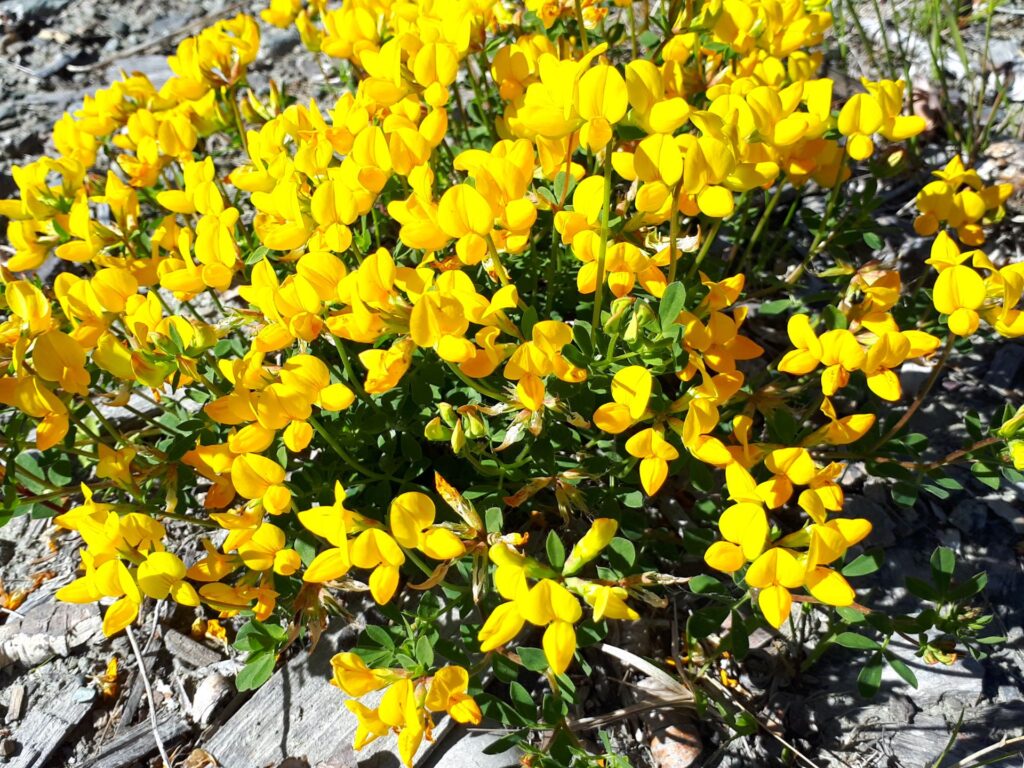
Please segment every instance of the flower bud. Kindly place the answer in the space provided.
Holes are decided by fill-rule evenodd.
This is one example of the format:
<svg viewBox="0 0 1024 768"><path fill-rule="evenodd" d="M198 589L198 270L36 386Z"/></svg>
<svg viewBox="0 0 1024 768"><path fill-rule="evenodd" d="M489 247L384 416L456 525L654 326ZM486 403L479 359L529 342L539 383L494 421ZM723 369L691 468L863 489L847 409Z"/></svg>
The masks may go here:
<svg viewBox="0 0 1024 768"><path fill-rule="evenodd" d="M448 427L454 427L459 418L454 407L450 404L446 402L441 402L439 405L439 411L441 419L446 423Z"/></svg>
<svg viewBox="0 0 1024 768"><path fill-rule="evenodd" d="M617 332L621 325L623 317L628 309L635 301L632 297L624 296L613 300L610 309L610 315L603 325L603 330L607 333L612 333Z"/></svg>
<svg viewBox="0 0 1024 768"><path fill-rule="evenodd" d="M1001 425L997 432L998 436L1004 438L1010 438L1016 436L1024 425L1024 406L1020 406L1017 410L1015 414Z"/></svg>
<svg viewBox="0 0 1024 768"><path fill-rule="evenodd" d="M588 562L594 559L609 543L617 531L617 522L609 518L598 518L593 523L590 529L574 546L564 564L562 571L563 575L570 575L576 572Z"/></svg>
<svg viewBox="0 0 1024 768"><path fill-rule="evenodd" d="M467 437L474 439L484 438L487 434L487 426L477 413L469 413L464 415L465 421L465 429Z"/></svg>
<svg viewBox="0 0 1024 768"><path fill-rule="evenodd" d="M461 453L465 445L466 439L461 420L456 422L452 432L451 441L451 445L453 452L457 455Z"/></svg>
<svg viewBox="0 0 1024 768"><path fill-rule="evenodd" d="M424 435L426 439L433 441L442 441L449 440L452 435L451 430L443 424L439 417L434 417L426 426L424 430Z"/></svg>

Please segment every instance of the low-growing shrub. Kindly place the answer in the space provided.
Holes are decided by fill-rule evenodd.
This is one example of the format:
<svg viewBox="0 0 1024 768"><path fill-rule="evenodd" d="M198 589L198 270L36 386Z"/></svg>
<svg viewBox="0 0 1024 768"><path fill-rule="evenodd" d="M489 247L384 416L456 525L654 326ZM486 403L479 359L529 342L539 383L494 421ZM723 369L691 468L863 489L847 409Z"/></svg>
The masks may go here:
<svg viewBox="0 0 1024 768"><path fill-rule="evenodd" d="M1011 190L987 186L955 156L921 190L905 230L879 227L880 190L922 168L913 144L925 121L905 112L904 82L866 80L849 96L820 73L830 13L800 0L664 2L643 16L629 3L450 0L395 2L273 0L262 20L297 30L326 73L330 97L296 104L285 82L256 93L245 78L260 49L259 21L246 15L218 22L177 46L164 86L130 73L55 122L52 154L14 170L20 198L0 202L12 250L3 269L4 516L37 513L81 537L81 575L58 591L61 601L102 603L108 636L130 627L150 601L172 600L213 617L243 617L235 647L249 654L238 688L259 687L291 644L320 635L330 614L375 602L357 649L334 657L334 679L360 723L356 747L394 730L407 766L441 712L464 724L498 719L538 765L565 765L586 754L565 723L574 698L574 668L590 670L579 648L601 642L612 623L646 621L685 591L675 671L708 704L698 682L744 652L752 629L816 615L822 628L809 657L836 643L867 652L860 688L877 691L885 663L913 683L913 672L886 648L898 632L931 663L983 652L986 618L970 605L985 579L955 582L951 550L935 550L932 582L910 586L932 608L892 617L859 604L851 580L880 567L868 520L844 515L843 462L857 461L891 482L896 502L910 506L922 489L944 499L961 487L943 468L964 461L989 485L1024 465L1024 411L968 418L973 441L948 456L924 457L927 437L907 429L947 362L980 338L1023 334L1024 264L994 264L980 248ZM926 263L909 265L875 257L887 239L916 236L934 238ZM932 369L913 394L904 393L899 368L922 357ZM546 676L551 693L538 705L516 679L521 670ZM529 737L538 729L551 733L542 750ZM357 698L384 689L377 708Z"/></svg>

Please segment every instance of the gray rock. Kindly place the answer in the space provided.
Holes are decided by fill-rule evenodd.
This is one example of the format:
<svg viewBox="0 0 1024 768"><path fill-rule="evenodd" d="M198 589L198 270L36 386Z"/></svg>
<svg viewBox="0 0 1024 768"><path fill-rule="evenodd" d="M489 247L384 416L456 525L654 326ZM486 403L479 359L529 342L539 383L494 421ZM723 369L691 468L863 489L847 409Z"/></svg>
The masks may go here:
<svg viewBox="0 0 1024 768"><path fill-rule="evenodd" d="M516 748L496 754L487 754L483 751L496 742L503 734L468 730L464 728L456 728L435 746L428 759L422 763L422 768L515 768L520 765L521 752Z"/></svg>
<svg viewBox="0 0 1024 768"><path fill-rule="evenodd" d="M911 398L915 397L931 374L933 369L932 366L914 362L906 362L900 368L898 373L905 398Z"/></svg>
<svg viewBox="0 0 1024 768"><path fill-rule="evenodd" d="M987 505L990 510L998 516L1010 523L1015 533L1020 534L1024 534L1024 507L1019 503L1012 503L1002 499L999 498L987 500Z"/></svg>
<svg viewBox="0 0 1024 768"><path fill-rule="evenodd" d="M887 647L913 671L918 681L918 689L913 689L888 666L883 673L882 689L895 689L912 700L915 706L925 711L943 702L955 708L972 707L982 698L983 692L984 669L981 664L966 656L951 666L936 664L931 666L915 655L913 646L899 638L894 638Z"/></svg>
<svg viewBox="0 0 1024 768"><path fill-rule="evenodd" d="M991 66L997 69L1008 66L1012 66L1020 62L1021 58L1024 57L1024 51L1021 47L1018 40L994 38L988 42L988 54Z"/></svg>
<svg viewBox="0 0 1024 768"><path fill-rule="evenodd" d="M120 79L122 72L133 74L137 72L146 76L157 90L171 77L172 73L168 66L166 56L158 55L141 55L122 58L107 69L107 76L111 81Z"/></svg>
<svg viewBox="0 0 1024 768"><path fill-rule="evenodd" d="M898 765L907 766L932 766L946 748L948 728L944 718L934 714L922 713L915 718L912 724L904 725L896 730L890 742L891 754L899 760Z"/></svg>
<svg viewBox="0 0 1024 768"><path fill-rule="evenodd" d="M936 531L936 535L939 541L942 545L950 548L959 553L961 547L962 539L960 531L954 528L944 528Z"/></svg>
<svg viewBox="0 0 1024 768"><path fill-rule="evenodd" d="M1016 343L1006 343L1000 345L990 365L987 378L990 383L1001 388L1007 389L1017 386L1020 382L1024 373L1024 346Z"/></svg>
<svg viewBox="0 0 1024 768"><path fill-rule="evenodd" d="M949 521L961 531L968 534L983 528L988 515L989 505L983 500L975 498L967 498L957 503L949 517Z"/></svg>
<svg viewBox="0 0 1024 768"><path fill-rule="evenodd" d="M272 59L282 57L290 52L299 45L301 41L296 28L292 26L284 30L276 28L269 29L263 36L261 42L262 50L261 54L267 56Z"/></svg>
<svg viewBox="0 0 1024 768"><path fill-rule="evenodd" d="M896 543L896 534L892 518L883 506L865 495L852 494L847 497L844 516L867 519L872 524L872 531L864 545L868 546L888 547Z"/></svg>
<svg viewBox="0 0 1024 768"><path fill-rule="evenodd" d="M21 22L40 22L59 13L70 4L70 0L6 0L0 3L0 15L8 14Z"/></svg>

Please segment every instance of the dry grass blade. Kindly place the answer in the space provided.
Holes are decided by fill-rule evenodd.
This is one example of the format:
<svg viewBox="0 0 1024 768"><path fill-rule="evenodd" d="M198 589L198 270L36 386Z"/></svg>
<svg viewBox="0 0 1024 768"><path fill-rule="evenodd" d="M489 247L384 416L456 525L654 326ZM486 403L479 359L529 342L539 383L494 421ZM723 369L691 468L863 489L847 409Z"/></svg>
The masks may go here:
<svg viewBox="0 0 1024 768"><path fill-rule="evenodd" d="M602 651L616 658L628 666L642 672L665 686L667 690L679 696L692 701L693 697L689 689L682 683L663 670L652 663L626 650L604 643L599 647Z"/></svg>
<svg viewBox="0 0 1024 768"><path fill-rule="evenodd" d="M143 683L148 703L152 734L165 768L171 768L171 762L159 732L155 702L144 660L131 626L126 626L125 631L138 664L140 677Z"/></svg>
<svg viewBox="0 0 1024 768"><path fill-rule="evenodd" d="M604 727L630 716L653 710L685 707L691 709L694 705L692 695L687 694L686 696L668 697L655 701L648 701L634 704L600 715L569 720L567 722L569 729L575 731Z"/></svg>

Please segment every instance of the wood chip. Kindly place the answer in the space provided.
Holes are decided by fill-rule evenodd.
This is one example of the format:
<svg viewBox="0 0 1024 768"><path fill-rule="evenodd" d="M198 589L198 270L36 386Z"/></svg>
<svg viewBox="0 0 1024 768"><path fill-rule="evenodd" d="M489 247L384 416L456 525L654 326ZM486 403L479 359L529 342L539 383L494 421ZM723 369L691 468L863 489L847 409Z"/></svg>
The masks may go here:
<svg viewBox="0 0 1024 768"><path fill-rule="evenodd" d="M109 743L102 747L100 751L85 763L86 768L128 768L144 764L143 759L156 751L156 743L153 736L153 726L148 719L124 731L124 732ZM169 746L182 738L190 731L190 727L178 713L169 713L158 719L158 731L165 745Z"/></svg>
<svg viewBox="0 0 1024 768"><path fill-rule="evenodd" d="M209 666L223 659L222 655L174 629L167 629L163 636L164 644L168 651L184 662L194 667L199 668Z"/></svg>
<svg viewBox="0 0 1024 768"><path fill-rule="evenodd" d="M5 719L6 724L11 724L17 722L21 718L24 709L26 690L25 686L21 684L14 684L10 690L10 698Z"/></svg>
<svg viewBox="0 0 1024 768"><path fill-rule="evenodd" d="M79 724L92 708L92 703L76 700L74 687L70 687L57 696L39 701L35 701L25 717L14 730L13 737L21 746L21 752L6 764L6 768L39 768L53 764L50 759L65 739Z"/></svg>
<svg viewBox="0 0 1024 768"><path fill-rule="evenodd" d="M22 618L15 618L0 627L0 669L16 662L29 667L36 666L57 656L67 656L74 649L84 644L99 632L102 624L97 606L61 603L52 600L34 605Z"/></svg>

